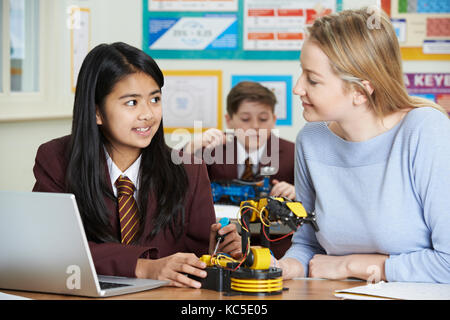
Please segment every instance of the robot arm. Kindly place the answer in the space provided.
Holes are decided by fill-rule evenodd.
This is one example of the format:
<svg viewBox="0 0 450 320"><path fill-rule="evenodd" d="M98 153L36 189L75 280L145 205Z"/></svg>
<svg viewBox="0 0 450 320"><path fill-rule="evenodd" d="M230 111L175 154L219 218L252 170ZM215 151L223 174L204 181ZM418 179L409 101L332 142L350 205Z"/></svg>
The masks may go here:
<svg viewBox="0 0 450 320"><path fill-rule="evenodd" d="M312 224L316 231L318 230L314 214L308 214L301 203L282 198L270 197L263 197L258 199L242 201L240 205L240 213L239 222L242 228L241 236L243 257L238 261L222 253L201 256L200 260L208 264L206 270L209 275L205 278L198 278L204 288L236 294L280 294L283 290L282 269L270 266L271 260L271 255L268 244L273 241L277 241L291 234L305 222ZM267 241L263 247L250 246L250 227L251 222L261 223L261 230ZM272 222L280 222L289 226L292 231L279 239L269 239L268 231Z"/></svg>
<svg viewBox="0 0 450 320"><path fill-rule="evenodd" d="M315 231L319 230L314 213L308 214L304 208L301 202L288 200L288 199L277 197L268 197L255 200L249 200L241 202L240 209L240 216L239 221L242 228L242 251L245 258L244 265L250 268L254 267L254 250L252 251L249 244L251 235L249 227L250 223L260 220L262 231L266 239L263 243L267 248L269 242L274 240L269 240L266 230L270 229L270 223L280 222L290 227L292 231L289 235L296 231L303 223L311 223Z"/></svg>
<svg viewBox="0 0 450 320"><path fill-rule="evenodd" d="M280 198L269 197L267 203L266 208L268 212L268 220L272 222L280 221L284 224L290 227L292 231L296 231L299 226L306 222L311 223L315 231L319 231L318 225L317 225L314 213L308 214L304 208L301 202L284 200L279 200Z"/></svg>

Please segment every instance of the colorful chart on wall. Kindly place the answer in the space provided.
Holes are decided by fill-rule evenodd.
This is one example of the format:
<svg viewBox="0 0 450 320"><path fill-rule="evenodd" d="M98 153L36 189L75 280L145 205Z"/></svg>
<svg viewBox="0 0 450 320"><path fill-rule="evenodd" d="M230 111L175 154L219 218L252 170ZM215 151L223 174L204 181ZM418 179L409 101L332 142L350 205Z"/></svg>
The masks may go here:
<svg viewBox="0 0 450 320"><path fill-rule="evenodd" d="M196 59L234 59L297 60L305 35L305 30L317 17L346 9L374 5L380 7L390 15L401 45L402 59L407 60L450 60L450 1L424 0L190 0L143 0L143 49L155 58Z"/></svg>
<svg viewBox="0 0 450 320"><path fill-rule="evenodd" d="M194 128L200 126L202 131L212 128L217 128L222 129L222 72L218 70L163 70L165 82L162 90L164 133L170 133L177 129L182 128L194 133Z"/></svg>
<svg viewBox="0 0 450 320"><path fill-rule="evenodd" d="M299 52L305 36L305 28L313 22L315 18L336 11L338 1L334 0L232 0L228 1L206 0L187 1L167 0L143 0L143 50L155 58L194 59L263 59L282 60L287 59L298 60Z"/></svg>
<svg viewBox="0 0 450 320"><path fill-rule="evenodd" d="M402 60L450 60L450 0L337 0L337 11L360 8L364 6L375 6L381 8L391 17L391 21L395 29L401 48Z"/></svg>
<svg viewBox="0 0 450 320"><path fill-rule="evenodd" d="M391 19L396 31L402 51L402 56L404 60L450 60L450 0L441 1L431 0L390 0L391 4Z"/></svg>
<svg viewBox="0 0 450 320"><path fill-rule="evenodd" d="M292 76L284 75L232 75L231 86L233 87L243 81L252 81L257 82L273 91L276 97L277 101L275 108L275 114L277 117L276 125L292 125Z"/></svg>

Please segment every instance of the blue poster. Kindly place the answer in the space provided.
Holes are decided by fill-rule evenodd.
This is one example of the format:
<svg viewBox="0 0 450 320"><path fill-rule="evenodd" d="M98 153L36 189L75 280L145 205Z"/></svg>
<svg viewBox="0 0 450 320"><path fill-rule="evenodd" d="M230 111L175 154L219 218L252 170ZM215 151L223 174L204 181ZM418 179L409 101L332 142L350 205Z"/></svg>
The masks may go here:
<svg viewBox="0 0 450 320"><path fill-rule="evenodd" d="M243 49L243 1L239 1L237 10L228 9L219 12L183 11L173 11L149 10L149 0L143 0L143 50L154 58L171 59L247 59L280 60L288 59L299 60L299 50L289 51L251 51Z"/></svg>
<svg viewBox="0 0 450 320"><path fill-rule="evenodd" d="M257 82L273 91L276 97L277 101L275 108L275 114L277 117L276 125L292 125L292 76L288 75L232 75L231 86L233 87L243 81L250 81Z"/></svg>
<svg viewBox="0 0 450 320"><path fill-rule="evenodd" d="M194 50L200 51L207 50L236 50L238 39L237 16L235 15L206 15L195 17L157 17L149 19L148 38L148 44L149 50L181 50L185 51Z"/></svg>

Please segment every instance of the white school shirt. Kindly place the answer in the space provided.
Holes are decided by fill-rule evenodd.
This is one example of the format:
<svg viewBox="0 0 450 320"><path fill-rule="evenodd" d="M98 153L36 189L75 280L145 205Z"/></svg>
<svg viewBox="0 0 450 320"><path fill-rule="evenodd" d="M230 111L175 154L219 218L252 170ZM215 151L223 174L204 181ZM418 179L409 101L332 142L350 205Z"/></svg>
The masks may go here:
<svg viewBox="0 0 450 320"><path fill-rule="evenodd" d="M135 186L134 198L137 200L137 195L139 187L139 182L138 177L141 159L141 154L128 169L123 172L116 166L112 159L105 148L106 159L112 187L114 195L117 197L117 189L115 185L116 180L122 175L128 177Z"/></svg>
<svg viewBox="0 0 450 320"><path fill-rule="evenodd" d="M253 173L256 175L258 170L258 166L259 160L262 156L263 152L264 151L266 147L266 143L262 146L256 150L249 153L247 153L244 146L238 141L237 142L237 171L239 179L243 174L245 169L245 161L248 157L253 165L252 168Z"/></svg>

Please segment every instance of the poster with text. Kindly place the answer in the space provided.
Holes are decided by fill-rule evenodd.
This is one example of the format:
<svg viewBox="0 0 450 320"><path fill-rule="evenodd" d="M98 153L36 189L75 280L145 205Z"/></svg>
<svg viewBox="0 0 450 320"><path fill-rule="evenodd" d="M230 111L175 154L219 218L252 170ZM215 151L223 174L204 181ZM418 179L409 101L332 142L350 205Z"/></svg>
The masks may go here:
<svg viewBox="0 0 450 320"><path fill-rule="evenodd" d="M276 0L244 0L244 19L243 46L244 50L263 50L298 51L301 47L304 40L307 26L312 24L316 18L329 14L336 11L336 0L286 0L282 1Z"/></svg>
<svg viewBox="0 0 450 320"><path fill-rule="evenodd" d="M405 84L410 95L423 97L433 101L440 105L450 114L450 73L405 73L404 78Z"/></svg>
<svg viewBox="0 0 450 320"><path fill-rule="evenodd" d="M237 19L236 15L216 15L212 16L206 15L195 17L156 17L150 20L149 27L149 50L194 50L198 51L207 50L237 49Z"/></svg>
<svg viewBox="0 0 450 320"><path fill-rule="evenodd" d="M143 0L143 15L142 44L143 50L154 58L171 59L248 59L271 60L298 60L304 37L304 28L316 18L335 11L339 3L342 5L342 0L237 0L233 1L217 0L180 1L176 0Z"/></svg>
<svg viewBox="0 0 450 320"><path fill-rule="evenodd" d="M238 11L238 0L148 0L148 6L149 10L156 11L218 11Z"/></svg>

